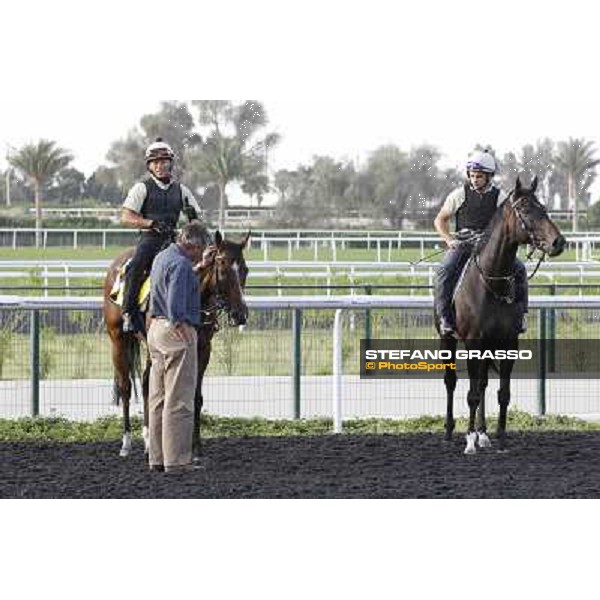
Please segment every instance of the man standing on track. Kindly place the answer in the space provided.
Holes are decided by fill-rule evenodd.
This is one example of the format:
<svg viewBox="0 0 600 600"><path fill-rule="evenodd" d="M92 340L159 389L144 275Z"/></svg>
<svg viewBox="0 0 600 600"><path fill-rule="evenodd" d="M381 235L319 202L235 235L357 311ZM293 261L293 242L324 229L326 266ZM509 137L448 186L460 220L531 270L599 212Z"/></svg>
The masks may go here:
<svg viewBox="0 0 600 600"><path fill-rule="evenodd" d="M194 269L201 269L211 264L214 259L215 246L205 248L204 229L201 223L193 222L183 227L177 241L158 254L154 261L151 276L152 284L150 314L152 318L148 334L148 346L151 358L151 367L149 385L149 459L150 469L156 471L176 472L192 470L192 442L195 394L197 379L197 328L200 324L200 300L199 281Z"/></svg>

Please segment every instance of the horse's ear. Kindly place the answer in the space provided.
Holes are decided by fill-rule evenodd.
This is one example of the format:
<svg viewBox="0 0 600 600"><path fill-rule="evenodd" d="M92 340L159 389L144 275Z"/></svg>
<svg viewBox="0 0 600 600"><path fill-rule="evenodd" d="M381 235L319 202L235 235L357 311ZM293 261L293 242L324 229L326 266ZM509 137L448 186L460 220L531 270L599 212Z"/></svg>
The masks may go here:
<svg viewBox="0 0 600 600"><path fill-rule="evenodd" d="M537 188L538 184L538 179L537 175L536 175L533 180L531 186L531 192L535 192Z"/></svg>
<svg viewBox="0 0 600 600"><path fill-rule="evenodd" d="M515 192L517 193L521 192L522 188L522 184L520 178L520 177L518 174L515 184Z"/></svg>
<svg viewBox="0 0 600 600"><path fill-rule="evenodd" d="M215 242L217 246L220 246L221 245L223 241L223 237L220 231L218 229L215 233Z"/></svg>
<svg viewBox="0 0 600 600"><path fill-rule="evenodd" d="M251 230L249 230L247 234L243 239L241 242L241 245L242 249L246 248L247 245L251 235Z"/></svg>

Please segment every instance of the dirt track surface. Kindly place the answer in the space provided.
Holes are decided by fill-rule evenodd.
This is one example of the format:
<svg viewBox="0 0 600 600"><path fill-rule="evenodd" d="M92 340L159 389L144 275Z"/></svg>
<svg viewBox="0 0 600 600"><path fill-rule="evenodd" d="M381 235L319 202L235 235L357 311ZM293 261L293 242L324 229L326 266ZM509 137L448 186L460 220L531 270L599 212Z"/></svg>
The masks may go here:
<svg viewBox="0 0 600 600"><path fill-rule="evenodd" d="M444 442L440 434L296 437L266 438L219 438L206 441L203 468L188 474L150 473L145 465L141 442L137 441L131 456L125 460L118 456L119 442L52 444L0 442L0 498L551 498L600 497L600 432L551 432L547 433L509 433L507 453L496 453L497 444L472 456L463 456L464 440L458 433L451 443Z"/></svg>

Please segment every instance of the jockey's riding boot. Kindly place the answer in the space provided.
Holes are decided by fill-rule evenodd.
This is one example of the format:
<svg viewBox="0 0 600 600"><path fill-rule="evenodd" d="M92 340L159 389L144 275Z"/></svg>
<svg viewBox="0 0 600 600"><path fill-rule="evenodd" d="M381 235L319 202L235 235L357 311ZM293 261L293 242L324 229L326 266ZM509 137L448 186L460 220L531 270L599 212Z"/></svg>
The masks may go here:
<svg viewBox="0 0 600 600"><path fill-rule="evenodd" d="M444 337L455 336L456 334L456 326L450 318L441 315L439 325L440 331L440 335Z"/></svg>
<svg viewBox="0 0 600 600"><path fill-rule="evenodd" d="M124 333L132 332L133 328L133 326L131 316L129 313L123 313L122 316L123 323L122 324L122 329Z"/></svg>
<svg viewBox="0 0 600 600"><path fill-rule="evenodd" d="M524 313L519 327L518 330L518 334L523 334L527 332L528 326L527 317L527 313Z"/></svg>
<svg viewBox="0 0 600 600"><path fill-rule="evenodd" d="M132 333L136 334L139 333L145 335L145 322L143 314L137 309L133 311L128 313L123 313L122 317L123 319L123 332L128 333Z"/></svg>

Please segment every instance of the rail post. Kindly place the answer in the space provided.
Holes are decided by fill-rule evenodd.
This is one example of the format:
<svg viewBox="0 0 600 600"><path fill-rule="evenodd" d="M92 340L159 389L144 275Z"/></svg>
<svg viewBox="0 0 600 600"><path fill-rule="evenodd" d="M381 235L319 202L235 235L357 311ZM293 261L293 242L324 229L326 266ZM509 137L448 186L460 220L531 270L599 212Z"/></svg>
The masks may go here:
<svg viewBox="0 0 600 600"><path fill-rule="evenodd" d="M294 408L294 419L301 419L301 333L302 309L294 309L292 313L293 345L293 386Z"/></svg>
<svg viewBox="0 0 600 600"><path fill-rule="evenodd" d="M367 308L365 311L365 339L367 340L367 344L371 340L372 330L371 309ZM365 285L364 287L365 295L372 296L372 285Z"/></svg>
<svg viewBox="0 0 600 600"><path fill-rule="evenodd" d="M40 316L38 310L31 310L30 317L30 356L31 378L31 415L36 418L39 414L39 399L40 377Z"/></svg>
<svg viewBox="0 0 600 600"><path fill-rule="evenodd" d="M538 416L544 416L546 413L546 378L547 356L546 336L547 328L547 309L541 307L538 328L538 360L537 364L538 386Z"/></svg>
<svg viewBox="0 0 600 600"><path fill-rule="evenodd" d="M554 373L556 369L556 309L550 308L548 316L548 372ZM552 283L550 286L550 295L556 295L556 283Z"/></svg>
<svg viewBox="0 0 600 600"><path fill-rule="evenodd" d="M336 309L334 321L333 342L333 433L342 433L342 418L341 395L342 379L341 381L342 371L342 321L343 309Z"/></svg>

